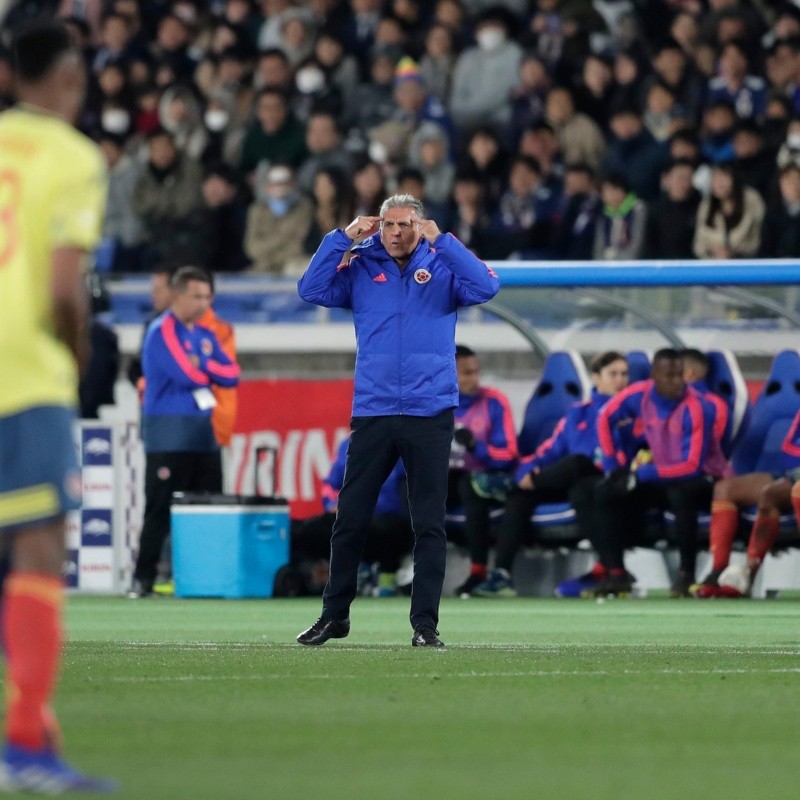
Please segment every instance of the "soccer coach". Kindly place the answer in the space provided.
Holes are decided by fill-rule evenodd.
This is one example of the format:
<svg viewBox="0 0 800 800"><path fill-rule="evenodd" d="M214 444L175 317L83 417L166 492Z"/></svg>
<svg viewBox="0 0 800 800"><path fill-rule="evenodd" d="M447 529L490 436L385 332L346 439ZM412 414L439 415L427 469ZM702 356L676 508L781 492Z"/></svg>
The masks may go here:
<svg viewBox="0 0 800 800"><path fill-rule="evenodd" d="M345 229L328 232L297 286L302 299L322 306L352 308L357 344L352 429L336 520L333 527L329 579L324 592L321 618L296 638L303 645L320 645L330 639L349 635L349 608L356 594L358 564L380 488L400 457L407 473L410 514L415 537L411 617L413 646L444 647L437 632L438 612L445 570L446 540L444 522L450 449L453 432L453 410L459 401L455 362L455 329L457 308L486 302L499 292L498 277L451 234L442 234L434 221L426 218L424 205L412 195L393 195L384 201L378 217L359 216Z"/></svg>

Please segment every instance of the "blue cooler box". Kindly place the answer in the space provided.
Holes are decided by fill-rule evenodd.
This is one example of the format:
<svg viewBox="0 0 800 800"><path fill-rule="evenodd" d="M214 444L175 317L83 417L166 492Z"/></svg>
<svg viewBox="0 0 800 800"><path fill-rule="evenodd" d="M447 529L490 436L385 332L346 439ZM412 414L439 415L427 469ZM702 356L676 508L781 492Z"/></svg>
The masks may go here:
<svg viewBox="0 0 800 800"><path fill-rule="evenodd" d="M176 597L266 598L272 596L275 575L289 560L289 511L287 501L281 498L244 497L232 495L175 493L171 507L171 527L173 570Z"/></svg>

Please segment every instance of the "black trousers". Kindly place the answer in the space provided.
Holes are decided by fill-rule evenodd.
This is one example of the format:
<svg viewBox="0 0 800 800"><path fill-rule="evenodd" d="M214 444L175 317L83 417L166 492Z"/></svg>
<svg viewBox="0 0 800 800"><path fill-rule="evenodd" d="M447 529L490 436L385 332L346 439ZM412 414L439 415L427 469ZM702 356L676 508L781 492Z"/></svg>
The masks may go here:
<svg viewBox="0 0 800 800"><path fill-rule="evenodd" d="M593 497L595 487L602 479L602 475L587 456L573 455L565 457L534 476L534 490L515 489L508 497L504 518L499 530L495 565L510 572L516 554L531 528L530 518L534 510L540 503L569 501L576 512L580 538L591 538Z"/></svg>
<svg viewBox="0 0 800 800"><path fill-rule="evenodd" d="M221 454L217 451L206 453L170 452L164 453L148 453L146 457L145 484L145 512L134 576L146 586L152 586L157 573L157 566L164 542L170 532L170 506L173 492L222 492Z"/></svg>
<svg viewBox="0 0 800 800"><path fill-rule="evenodd" d="M414 566L410 616L412 627L436 626L445 570L446 542L444 523L450 449L454 426L452 409L448 409L433 417L391 416L356 417L351 420L351 438L348 448L344 479L331 540L329 581L324 590L322 615L327 618L346 619L357 588L357 571L380 489L399 458L403 460L407 476L409 507L415 541L413 554Z"/></svg>
<svg viewBox="0 0 800 800"><path fill-rule="evenodd" d="M640 531L645 513L651 508L668 509L675 513L681 571L694 575L697 555L698 512L709 509L713 491L713 480L705 476L686 480L638 484L632 492L623 494L615 491L613 485L605 481L596 488L594 512L595 526L594 534L590 538L602 564L610 569L624 568L623 557L625 547L635 543Z"/></svg>

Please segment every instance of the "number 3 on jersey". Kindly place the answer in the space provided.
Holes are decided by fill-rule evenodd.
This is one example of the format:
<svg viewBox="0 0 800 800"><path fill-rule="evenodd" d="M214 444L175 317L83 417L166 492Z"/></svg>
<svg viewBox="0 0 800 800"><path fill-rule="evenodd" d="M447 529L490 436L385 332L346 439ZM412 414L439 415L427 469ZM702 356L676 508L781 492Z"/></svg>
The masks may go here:
<svg viewBox="0 0 800 800"><path fill-rule="evenodd" d="M20 187L18 174L10 170L1 170L0 175L0 270L10 261L19 244L19 231L17 215L20 197Z"/></svg>

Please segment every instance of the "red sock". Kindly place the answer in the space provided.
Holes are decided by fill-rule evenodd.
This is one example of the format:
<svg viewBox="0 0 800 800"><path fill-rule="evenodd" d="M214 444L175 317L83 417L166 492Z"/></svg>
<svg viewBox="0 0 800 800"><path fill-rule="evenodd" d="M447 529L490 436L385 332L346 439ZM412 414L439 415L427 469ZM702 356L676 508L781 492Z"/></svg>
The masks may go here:
<svg viewBox="0 0 800 800"><path fill-rule="evenodd" d="M739 526L739 513L736 504L725 500L713 500L711 507L710 540L710 548L712 555L712 571L722 571L728 564L733 544Z"/></svg>
<svg viewBox="0 0 800 800"><path fill-rule="evenodd" d="M487 568L485 564L472 563L470 569L470 575L471 575L483 578L487 577Z"/></svg>
<svg viewBox="0 0 800 800"><path fill-rule="evenodd" d="M774 545L779 535L780 517L778 510L772 510L766 514L759 512L754 522L747 548L747 556L749 561L761 562Z"/></svg>
<svg viewBox="0 0 800 800"><path fill-rule="evenodd" d="M47 734L52 724L52 713L49 706L57 677L61 640L62 581L56 577L33 573L14 573L6 580L4 603L4 630L7 658L7 693L6 738L11 744L40 750L49 744Z"/></svg>
<svg viewBox="0 0 800 800"><path fill-rule="evenodd" d="M791 493L791 500L797 525L800 530L800 480L793 485Z"/></svg>
<svg viewBox="0 0 800 800"><path fill-rule="evenodd" d="M590 571L590 574L597 579L601 579L605 577L608 571L606 567L601 563L597 561Z"/></svg>

